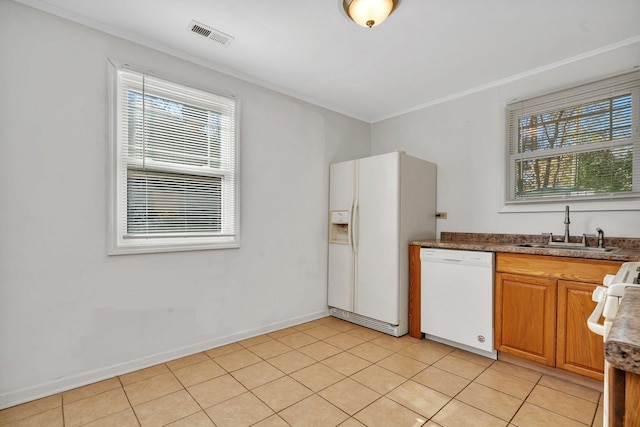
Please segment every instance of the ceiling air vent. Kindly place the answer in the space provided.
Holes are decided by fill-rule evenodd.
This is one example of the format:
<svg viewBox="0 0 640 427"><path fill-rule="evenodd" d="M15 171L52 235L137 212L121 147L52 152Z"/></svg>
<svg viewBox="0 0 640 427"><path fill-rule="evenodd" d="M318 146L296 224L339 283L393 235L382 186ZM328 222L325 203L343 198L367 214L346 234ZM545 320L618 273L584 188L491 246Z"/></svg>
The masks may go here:
<svg viewBox="0 0 640 427"><path fill-rule="evenodd" d="M228 45L234 38L231 36L215 29L193 20L192 20L186 30L207 38L216 42L223 45Z"/></svg>

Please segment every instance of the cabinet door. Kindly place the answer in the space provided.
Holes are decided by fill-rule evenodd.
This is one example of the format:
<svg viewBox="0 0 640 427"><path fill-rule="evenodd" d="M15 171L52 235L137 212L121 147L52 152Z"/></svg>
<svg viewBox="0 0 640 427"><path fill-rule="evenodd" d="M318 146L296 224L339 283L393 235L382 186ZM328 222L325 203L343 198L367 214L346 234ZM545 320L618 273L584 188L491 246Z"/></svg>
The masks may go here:
<svg viewBox="0 0 640 427"><path fill-rule="evenodd" d="M496 304L495 345L497 350L550 366L555 366L556 315L556 304L557 280L508 274L496 273Z"/></svg>
<svg viewBox="0 0 640 427"><path fill-rule="evenodd" d="M602 337L597 335L589 330L586 323L587 319L597 304L591 300L592 293L597 285L593 284L566 281L558 281L558 334L556 367L600 380L604 380L604 346Z"/></svg>

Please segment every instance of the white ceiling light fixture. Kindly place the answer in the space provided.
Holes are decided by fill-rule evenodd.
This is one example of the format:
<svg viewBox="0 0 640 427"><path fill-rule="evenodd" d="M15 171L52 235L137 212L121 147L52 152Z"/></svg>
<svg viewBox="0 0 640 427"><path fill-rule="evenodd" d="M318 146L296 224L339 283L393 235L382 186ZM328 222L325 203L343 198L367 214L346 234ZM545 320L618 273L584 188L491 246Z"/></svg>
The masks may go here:
<svg viewBox="0 0 640 427"><path fill-rule="evenodd" d="M398 0L343 0L343 6L348 16L359 25L371 28L380 24L385 20L397 5Z"/></svg>

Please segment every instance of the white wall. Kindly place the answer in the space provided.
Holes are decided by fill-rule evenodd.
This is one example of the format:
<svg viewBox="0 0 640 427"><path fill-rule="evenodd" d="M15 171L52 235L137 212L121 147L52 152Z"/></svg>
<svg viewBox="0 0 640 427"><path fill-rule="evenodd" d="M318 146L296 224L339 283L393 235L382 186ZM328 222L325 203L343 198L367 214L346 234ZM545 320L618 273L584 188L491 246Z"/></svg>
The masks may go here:
<svg viewBox="0 0 640 427"><path fill-rule="evenodd" d="M564 202L539 208L548 212L507 212L503 205L505 156L504 127L504 111L506 104L514 100L537 95L620 72L631 71L633 66L640 66L640 42L593 55L585 55L579 60L568 60L563 64L480 91L372 124L372 155L398 149L438 164L437 209L448 213L448 218L438 220L438 232L449 231L538 234L545 233L564 234ZM594 234L596 227L601 227L607 236L640 237L640 203L634 203L635 210L617 211L606 211L594 202L571 202L571 235Z"/></svg>
<svg viewBox="0 0 640 427"><path fill-rule="evenodd" d="M369 155L370 125L64 20L9 1L0 1L0 326L0 408L43 395L281 327L316 318L326 313L328 163ZM241 249L217 250L110 257L106 255L108 118L107 113L107 58L130 62L183 82L240 96L242 104L241 143Z"/></svg>
<svg viewBox="0 0 640 427"><path fill-rule="evenodd" d="M255 334L321 316L326 310L326 237L329 163L398 149L438 163L438 210L448 212L448 219L439 221L439 231L534 233L563 231L562 205L547 213L499 213L503 188L503 113L506 102L636 66L640 52L638 43L371 125L352 119L6 0L0 0L0 401L2 407ZM242 102L241 145L241 249L107 257L106 253L108 120L107 113L107 57L130 62L186 83L238 95ZM609 235L640 237L639 211L611 212L587 210L594 206L582 205L572 215L572 233L593 232L598 225Z"/></svg>

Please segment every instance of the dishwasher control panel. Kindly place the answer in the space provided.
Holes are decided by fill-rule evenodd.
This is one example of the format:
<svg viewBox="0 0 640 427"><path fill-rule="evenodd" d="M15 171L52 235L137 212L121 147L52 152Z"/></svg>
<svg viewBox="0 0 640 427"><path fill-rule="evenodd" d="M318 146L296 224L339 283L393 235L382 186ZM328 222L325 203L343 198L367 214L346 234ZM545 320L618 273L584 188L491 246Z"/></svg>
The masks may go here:
<svg viewBox="0 0 640 427"><path fill-rule="evenodd" d="M463 250L439 249L429 248L421 248L420 253L420 257L421 261L434 262L457 262L474 265L487 265L492 266L494 255L492 252L469 251Z"/></svg>

